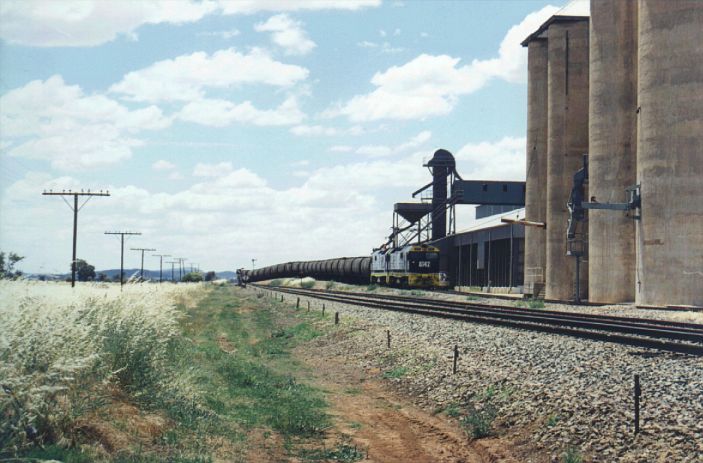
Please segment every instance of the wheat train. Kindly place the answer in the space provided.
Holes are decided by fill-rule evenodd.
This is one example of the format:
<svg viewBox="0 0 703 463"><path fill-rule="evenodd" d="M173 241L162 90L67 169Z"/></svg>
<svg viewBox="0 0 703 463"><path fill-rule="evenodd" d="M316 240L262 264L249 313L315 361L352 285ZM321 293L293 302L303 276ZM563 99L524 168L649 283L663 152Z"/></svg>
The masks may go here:
<svg viewBox="0 0 703 463"><path fill-rule="evenodd" d="M326 280L356 284L376 284L392 286L416 288L444 288L448 286L446 274L439 271L440 252L438 248L424 244L414 244L395 249L376 249L370 257L346 257L323 260L290 262L249 270L237 271L243 281L253 282L284 278L297 278L310 277L321 280Z"/></svg>

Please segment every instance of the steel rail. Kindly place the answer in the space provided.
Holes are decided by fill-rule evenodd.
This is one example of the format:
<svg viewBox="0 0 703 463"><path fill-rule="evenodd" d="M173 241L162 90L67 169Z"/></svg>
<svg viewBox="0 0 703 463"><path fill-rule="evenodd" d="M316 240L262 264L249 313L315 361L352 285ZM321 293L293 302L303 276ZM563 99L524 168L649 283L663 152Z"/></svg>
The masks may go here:
<svg viewBox="0 0 703 463"><path fill-rule="evenodd" d="M576 314L569 314L563 317L550 314L544 315L537 311L529 312L513 308L477 308L467 305L458 307L445 305L442 301L430 301L426 300L421 303L398 301L393 303L411 308L425 307L430 310L440 310L445 312L471 314L507 319L514 319L540 323L555 324L580 328L624 333L655 337L698 342L703 344L703 331L685 330L664 325L656 326L643 326L635 325L625 322L607 320L595 321L588 319L582 319ZM335 295L349 301L374 301L373 296L347 294L342 296Z"/></svg>
<svg viewBox="0 0 703 463"><path fill-rule="evenodd" d="M655 327L660 327L664 329L677 329L677 330L703 334L703 324L688 323L657 319L653 319L607 315L579 313L546 309L540 309L520 308L502 305L478 303L467 303L459 301L392 295L369 294L344 291L338 291L314 289L305 289L305 291L328 294L347 295L374 299L398 301L404 301L435 306L440 305L451 306L461 308L492 309L501 310L512 313L531 313L546 316L552 315L557 317L570 318L576 320L583 320L588 319L601 322L612 321L618 323L626 322L636 325Z"/></svg>
<svg viewBox="0 0 703 463"><path fill-rule="evenodd" d="M466 305L466 308L448 307L437 304L416 304L383 300L374 301L373 297L346 292L342 294L329 293L324 291L274 287L263 287L255 285L260 288L348 304L393 311L432 316L463 321L530 330L594 340L694 355L703 355L703 333L696 333L604 323L597 323L590 321L566 320L536 316L531 314L524 314L493 312L484 308L477 309ZM698 343L676 342L661 338L684 340L688 341L693 340ZM630 336L636 333L640 336Z"/></svg>

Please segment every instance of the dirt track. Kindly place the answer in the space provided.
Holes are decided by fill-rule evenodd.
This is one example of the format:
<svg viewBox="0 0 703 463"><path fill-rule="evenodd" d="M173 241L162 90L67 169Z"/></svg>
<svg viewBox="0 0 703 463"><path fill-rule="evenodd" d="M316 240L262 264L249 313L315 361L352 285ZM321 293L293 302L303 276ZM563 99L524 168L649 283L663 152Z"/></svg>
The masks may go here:
<svg viewBox="0 0 703 463"><path fill-rule="evenodd" d="M393 392L378 378L378 371L364 371L343 363L338 359L320 357L318 352L299 351L299 356L315 371L317 386L328 392L332 413L335 419L336 435L330 435L328 439L331 444L343 435L349 436L354 444L367 450L367 458L361 461L381 463L433 462L444 463L454 462L479 463L518 462L502 452L500 441L494 440L471 441L465 432L455 423L442 416L434 416L414 406L407 400Z"/></svg>

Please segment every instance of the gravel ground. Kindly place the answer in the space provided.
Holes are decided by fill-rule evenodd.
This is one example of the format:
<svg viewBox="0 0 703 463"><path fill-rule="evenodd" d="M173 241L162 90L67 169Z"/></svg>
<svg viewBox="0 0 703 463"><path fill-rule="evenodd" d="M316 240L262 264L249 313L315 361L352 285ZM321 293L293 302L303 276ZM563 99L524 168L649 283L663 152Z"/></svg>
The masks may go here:
<svg viewBox="0 0 703 463"><path fill-rule="evenodd" d="M378 369L419 404L429 410L456 410L497 408L497 417L493 424L501 437L512 441L523 462L560 461L560 456L569 446L578 449L590 462L703 462L703 359L626 347L614 344L572 339L567 337L376 310L325 301L327 313L340 312L342 323L334 334L317 339L328 355L345 356L363 368ZM633 316L645 316L650 312L619 306L608 308L554 306L554 308L595 313L612 313ZM642 389L640 435L633 435L633 376L640 374ZM460 347L458 374L451 374L453 345ZM386 349L386 329L391 331L392 348ZM310 298L313 309L319 310L322 302ZM467 299L463 296L433 295L438 298ZM673 313L659 310L654 318ZM334 289L348 289L347 285L336 284ZM296 296L286 295L286 301L294 301ZM383 288L375 292L396 292Z"/></svg>

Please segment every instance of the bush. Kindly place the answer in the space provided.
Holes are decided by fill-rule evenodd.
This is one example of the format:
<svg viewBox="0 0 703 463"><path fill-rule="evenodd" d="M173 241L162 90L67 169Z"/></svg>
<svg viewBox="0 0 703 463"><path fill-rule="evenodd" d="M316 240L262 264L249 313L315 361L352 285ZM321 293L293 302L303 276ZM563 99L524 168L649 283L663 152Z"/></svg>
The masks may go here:
<svg viewBox="0 0 703 463"><path fill-rule="evenodd" d="M308 277L306 277L302 279L300 284L302 288L309 289L314 287L316 280L312 278Z"/></svg>
<svg viewBox="0 0 703 463"><path fill-rule="evenodd" d="M282 286L283 282L283 280L281 279L273 279L269 284L269 286L277 287Z"/></svg>
<svg viewBox="0 0 703 463"><path fill-rule="evenodd" d="M186 282L201 282L203 281L203 277L202 273L198 272L189 272L183 276L181 281Z"/></svg>
<svg viewBox="0 0 703 463"><path fill-rule="evenodd" d="M470 431L471 435L476 439L486 437L490 435L492 431L492 424L496 416L496 412L495 407L489 403L480 408L480 409L474 406L470 406L466 415L461 420L461 424Z"/></svg>
<svg viewBox="0 0 703 463"><path fill-rule="evenodd" d="M325 287L328 291L329 290L333 289L336 285L337 284L333 281L327 281Z"/></svg>
<svg viewBox="0 0 703 463"><path fill-rule="evenodd" d="M375 284L369 284L366 289L368 291L373 291L377 289L379 287Z"/></svg>

